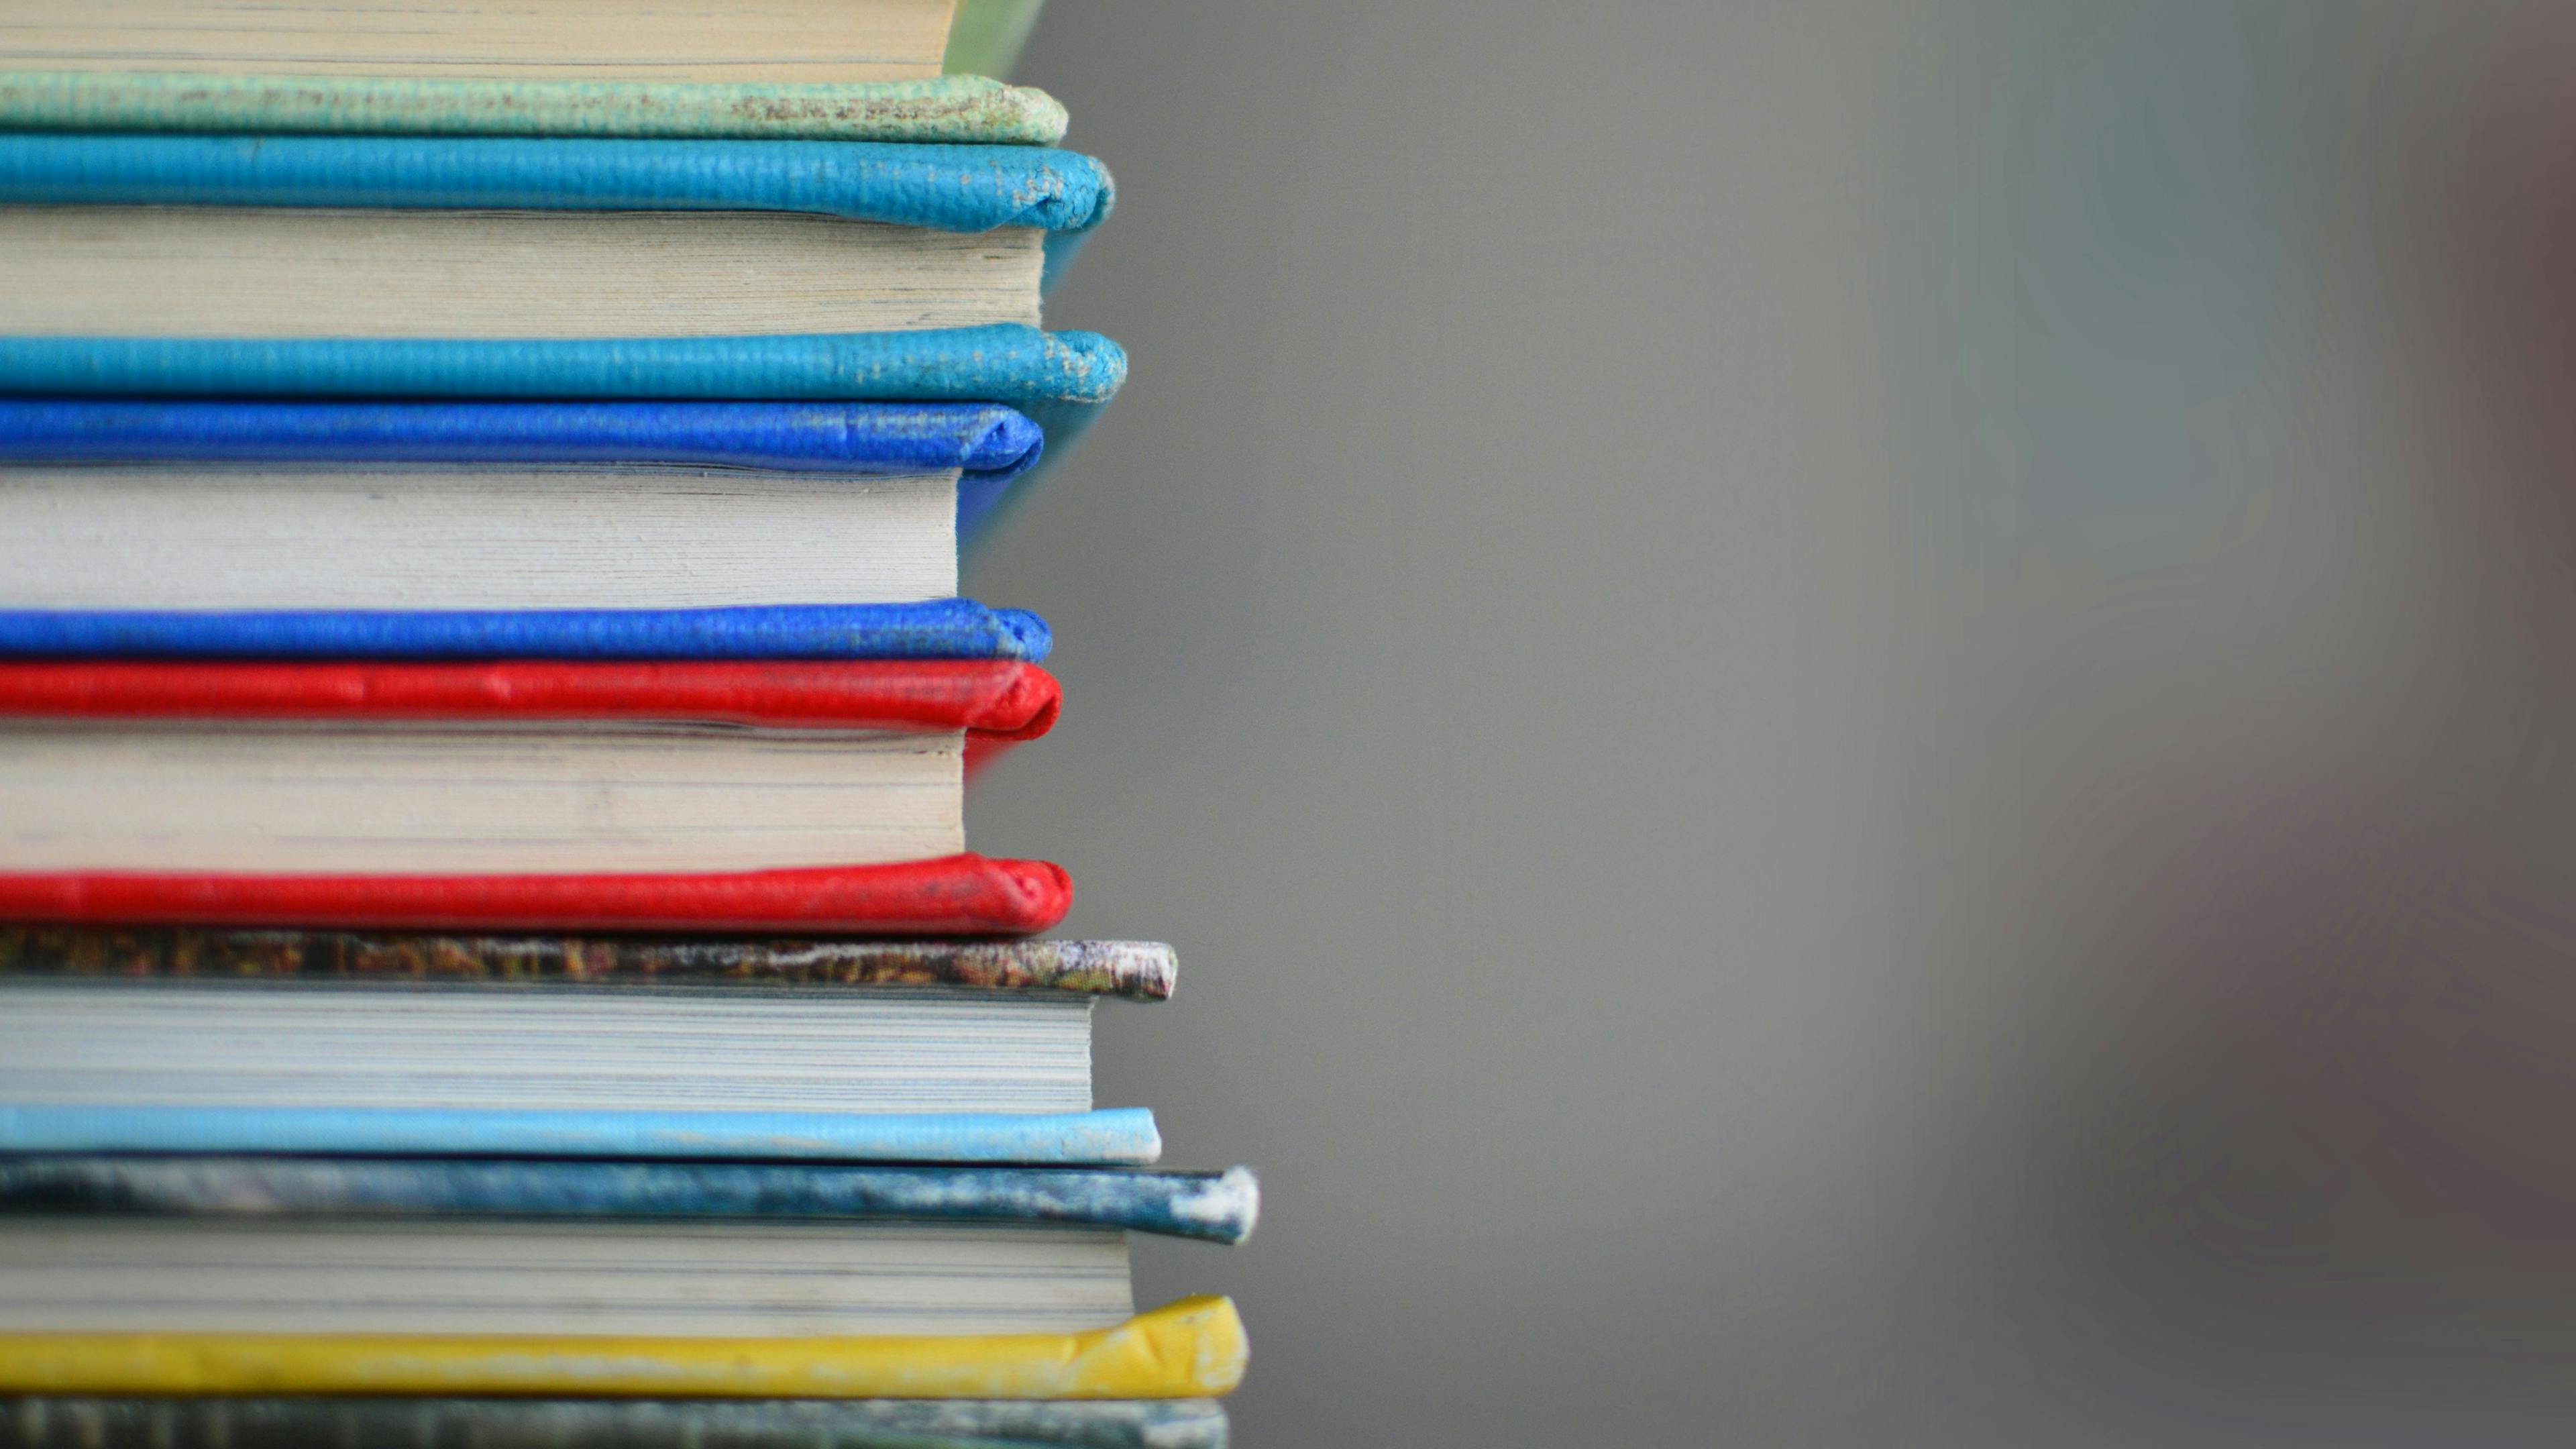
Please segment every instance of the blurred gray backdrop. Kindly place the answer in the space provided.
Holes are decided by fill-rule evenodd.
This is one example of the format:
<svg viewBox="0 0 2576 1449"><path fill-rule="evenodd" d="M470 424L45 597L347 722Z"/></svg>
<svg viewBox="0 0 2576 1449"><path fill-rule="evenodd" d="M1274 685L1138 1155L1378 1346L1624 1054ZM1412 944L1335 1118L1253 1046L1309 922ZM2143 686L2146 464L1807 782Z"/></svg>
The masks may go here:
<svg viewBox="0 0 2576 1449"><path fill-rule="evenodd" d="M1060 96L1123 190L1049 317L1123 340L1133 380L1081 453L971 564L970 589L1056 624L1065 723L993 773L970 812L977 848L1066 861L1081 891L1068 933L1172 939L1183 987L1168 1008L1103 1010L1101 1099L1157 1109L1177 1163L1259 1167L1267 1217L1245 1251L1146 1246L1141 1293L1231 1292L1254 1333L1241 1445L2544 1443L2576 1416L2576 9L2554 4L2007 0L1577 5L1488 0L1242 5L1054 0L1018 75Z"/></svg>

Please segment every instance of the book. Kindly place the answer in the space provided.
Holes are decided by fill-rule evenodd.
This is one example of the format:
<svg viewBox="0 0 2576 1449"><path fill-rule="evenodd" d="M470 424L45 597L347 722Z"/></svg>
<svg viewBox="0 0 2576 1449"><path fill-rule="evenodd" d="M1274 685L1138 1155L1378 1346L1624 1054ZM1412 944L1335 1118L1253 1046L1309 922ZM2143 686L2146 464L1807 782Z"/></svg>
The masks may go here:
<svg viewBox="0 0 2576 1449"><path fill-rule="evenodd" d="M134 610L670 607L922 601L956 595L959 508L986 507L1040 456L1044 439L1029 418L998 404L336 401L0 397L0 532L17 544L17 565L0 577L0 608Z"/></svg>
<svg viewBox="0 0 2576 1449"><path fill-rule="evenodd" d="M1066 108L1044 92L969 74L877 82L783 82L763 80L569 80L528 77L230 74L14 70L0 57L0 129L288 134L309 133L840 140L949 144L1055 145L1067 132Z"/></svg>
<svg viewBox="0 0 2576 1449"><path fill-rule="evenodd" d="M1104 997L1159 1001L1173 979L1169 947L1133 942L901 942L472 937L279 931L8 926L0 929L0 1107L256 1109L848 1112L1018 1114L1091 1110L1092 1003Z"/></svg>
<svg viewBox="0 0 2576 1449"><path fill-rule="evenodd" d="M66 8L9 0L0 6L0 69L292 75L432 76L451 75L730 80L752 75L771 80L862 81L934 76L940 72L950 41L953 0L729 0L721 11L632 0L455 0L435 6L382 0L91 0Z"/></svg>
<svg viewBox="0 0 2576 1449"><path fill-rule="evenodd" d="M337 926L680 930L714 928L894 933L1030 932L1061 918L1070 890L1059 868L962 854L962 774L969 735L1025 738L1053 721L1055 683L1031 666L894 663L596 665L507 660L473 666L91 662L0 662L0 919Z"/></svg>
<svg viewBox="0 0 2576 1449"><path fill-rule="evenodd" d="M800 334L1035 324L1043 278L1059 271L1112 206L1109 174L1091 159L1049 148L806 141L0 132L0 263L14 284L0 295L0 333L16 335L247 338L631 338Z"/></svg>
<svg viewBox="0 0 2576 1449"><path fill-rule="evenodd" d="M1127 1234L1167 1232L1228 1245L1251 1233L1259 1189L1251 1174L826 1164L86 1156L29 1156L0 1163L0 1333L411 1334L727 1339L1090 1332L1132 1317Z"/></svg>
<svg viewBox="0 0 2576 1449"><path fill-rule="evenodd" d="M1047 444L1035 473L1057 463L1118 392L1128 369L1123 349L1099 334L1000 325L878 333L710 338L572 339L292 339L0 336L0 393L299 398L313 396L390 398L717 399L998 403L1016 409L1041 426ZM1007 490L969 485L960 489L957 525L962 536L972 536Z"/></svg>
<svg viewBox="0 0 2576 1449"><path fill-rule="evenodd" d="M1221 1404L1204 1399L1029 1402L988 1400L616 1400L516 1398L180 1397L96 1397L25 1395L0 1401L0 1439L21 1449L308 1449L315 1445L402 1444L427 1449L589 1449L612 1444L634 1449L897 1449L1226 1449L1229 1425Z"/></svg>
<svg viewBox="0 0 2576 1449"><path fill-rule="evenodd" d="M1194 1398L1225 1394L1240 1384L1248 1349L1238 1313L1224 1297L1180 1299L1110 1328L1074 1333L709 1337L601 1335L102 1333L0 1333L0 1392L54 1394L577 1395L588 1398L814 1398L1107 1399Z"/></svg>

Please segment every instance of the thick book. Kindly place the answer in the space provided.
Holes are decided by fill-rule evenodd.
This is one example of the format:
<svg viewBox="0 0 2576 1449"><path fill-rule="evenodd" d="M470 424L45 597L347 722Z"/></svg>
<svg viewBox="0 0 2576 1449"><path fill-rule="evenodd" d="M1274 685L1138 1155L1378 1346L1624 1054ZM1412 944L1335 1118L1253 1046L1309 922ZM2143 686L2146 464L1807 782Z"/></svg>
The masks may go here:
<svg viewBox="0 0 2576 1449"><path fill-rule="evenodd" d="M1075 1333L709 1337L600 1335L111 1333L0 1333L0 1392L30 1394L577 1395L588 1398L910 1398L1051 1400L1189 1398L1223 1395L1240 1384L1249 1351L1241 1320L1229 1299L1184 1299L1107 1328Z"/></svg>
<svg viewBox="0 0 2576 1449"><path fill-rule="evenodd" d="M1051 148L808 141L0 132L0 334L47 337L615 339L878 331L1037 323L1042 287L1111 209L1112 183L1097 161Z"/></svg>
<svg viewBox="0 0 2576 1449"><path fill-rule="evenodd" d="M1042 454L1039 426L999 403L334 401L0 397L0 533L15 543L16 565L0 576L0 609L194 610L671 608L926 601L957 594L957 518L982 513Z"/></svg>
<svg viewBox="0 0 2576 1449"><path fill-rule="evenodd" d="M0 335L0 393L245 397L852 400L1000 403L1039 423L1047 443L1038 471L1056 463L1115 395L1126 377L1126 354L1110 339L1088 332L1047 333L1026 325L1003 325L855 334L722 337L451 339L357 338L295 339ZM970 536L997 502L996 489L960 489L957 527Z"/></svg>
<svg viewBox="0 0 2576 1449"><path fill-rule="evenodd" d="M1227 1449L1229 1424L1223 1406L1211 1400L1017 1402L984 1400L608 1400L512 1398L222 1397L121 1397L26 1395L0 1400L0 1441L20 1449L310 1449L317 1445L401 1445L427 1449L701 1449L716 1444L728 1449Z"/></svg>
<svg viewBox="0 0 2576 1449"><path fill-rule="evenodd" d="M0 69L294 76L445 76L848 81L927 77L939 74L949 49L957 0L727 0L720 10L639 0L260 0L87 0L69 6L0 0ZM965 0L970 11L991 0Z"/></svg>
<svg viewBox="0 0 2576 1449"><path fill-rule="evenodd" d="M1057 687L1042 671L1012 664L552 664L518 659L471 666L96 662L0 662L0 918L29 921L622 930L788 930L900 934L1029 932L1061 918L1070 888L1058 867L963 854L962 782L968 736L1027 737L1053 720Z"/></svg>
<svg viewBox="0 0 2576 1449"><path fill-rule="evenodd" d="M1101 998L1155 1001L1169 994L1173 970L1170 948L1143 942L910 942L445 936L139 927L0 927L0 1105L141 1131L128 1109L285 1113L505 1111L812 1114L830 1112L1035 1114L1092 1110L1092 1005Z"/></svg>
<svg viewBox="0 0 2576 1449"><path fill-rule="evenodd" d="M28 70L0 53L0 129L294 134L305 133L836 140L948 144L1055 145L1067 131L1066 109L1047 93L969 74L877 82L786 82L763 80L575 80L521 77L233 74Z"/></svg>

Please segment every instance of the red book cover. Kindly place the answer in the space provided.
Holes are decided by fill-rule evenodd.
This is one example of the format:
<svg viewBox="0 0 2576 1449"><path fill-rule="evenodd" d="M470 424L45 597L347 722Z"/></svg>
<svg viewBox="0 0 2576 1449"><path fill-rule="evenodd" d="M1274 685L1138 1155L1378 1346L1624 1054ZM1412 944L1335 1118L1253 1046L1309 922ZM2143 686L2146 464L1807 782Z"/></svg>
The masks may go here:
<svg viewBox="0 0 2576 1449"><path fill-rule="evenodd" d="M717 873L530 876L290 876L108 872L0 872L0 919L47 922L542 930L820 932L862 935L1017 935L1046 930L1061 920L1071 902L1070 878L1054 864L962 854L933 860L856 866Z"/></svg>
<svg viewBox="0 0 2576 1449"><path fill-rule="evenodd" d="M1059 685L1043 668L1010 660L600 663L514 660L458 664L123 661L0 662L0 717L220 719L634 719L731 723L754 727L966 732L968 770L1015 743L1047 732L1059 712ZM1057 865L963 854L925 861L732 872L553 875L292 875L94 871L0 872L0 919L53 922L676 932L709 929L885 935L1020 935L1053 927L1070 907L1071 883Z"/></svg>
<svg viewBox="0 0 2576 1449"><path fill-rule="evenodd" d="M107 660L103 661L0 661L0 716L238 719L643 719L718 722L760 727L966 731L969 773L1013 745L1048 732L1060 711L1060 688L1055 678L1037 665L1002 660L670 662L280 663Z"/></svg>

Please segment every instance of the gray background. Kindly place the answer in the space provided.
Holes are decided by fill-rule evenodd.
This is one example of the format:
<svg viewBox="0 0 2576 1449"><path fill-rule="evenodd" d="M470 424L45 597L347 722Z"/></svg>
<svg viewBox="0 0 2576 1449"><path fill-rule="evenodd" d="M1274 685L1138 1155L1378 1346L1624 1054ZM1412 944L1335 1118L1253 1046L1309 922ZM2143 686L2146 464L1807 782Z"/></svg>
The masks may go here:
<svg viewBox="0 0 2576 1449"><path fill-rule="evenodd" d="M1063 859L1080 883L1070 934L1167 937L1184 953L1176 1002L1102 1014L1101 1099L1156 1108L1177 1163L1259 1167L1267 1219L1241 1252L1148 1246L1139 1291L1235 1294L1255 1336L1237 1432L1249 1449L1299 1444L2536 1442L2566 1422L2576 1242L2576 785L2576 24L2555 5L2032 0L1573 5L1487 0L1241 5L1055 0L1018 75L1061 96L1122 196L1049 315L1123 340L1134 378L1083 452L973 560L971 589L1056 623L1066 722L995 771L971 811L977 848Z"/></svg>

